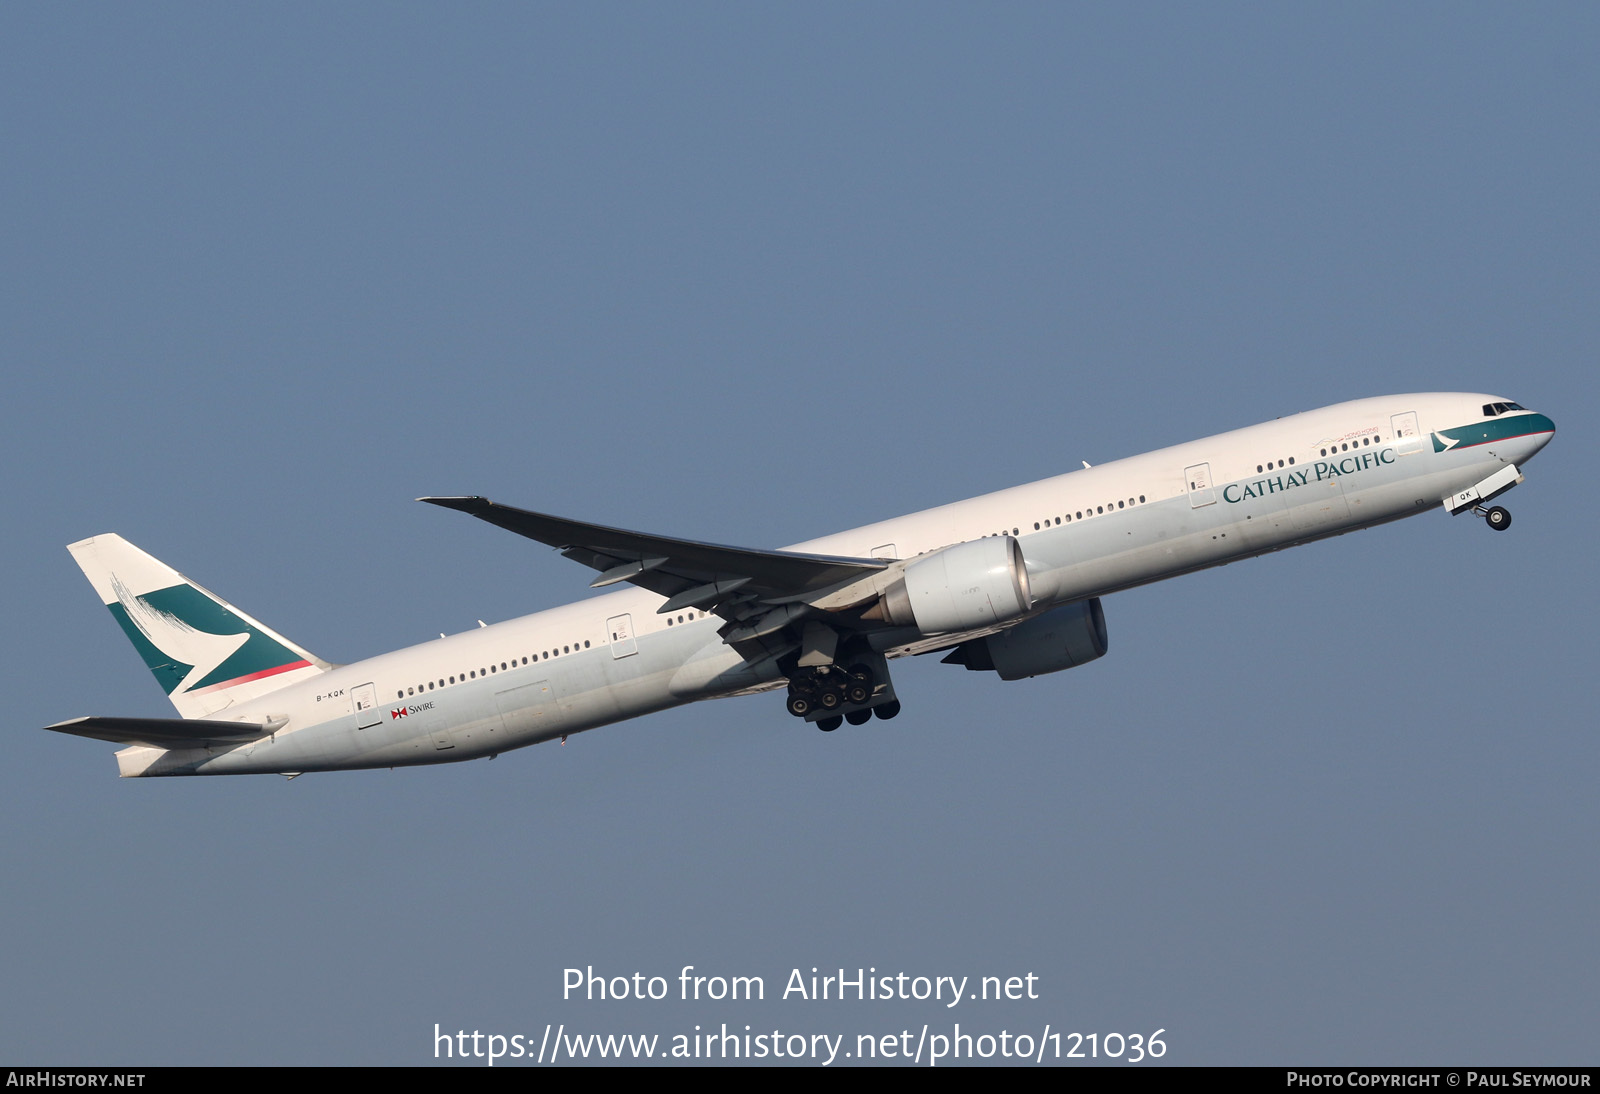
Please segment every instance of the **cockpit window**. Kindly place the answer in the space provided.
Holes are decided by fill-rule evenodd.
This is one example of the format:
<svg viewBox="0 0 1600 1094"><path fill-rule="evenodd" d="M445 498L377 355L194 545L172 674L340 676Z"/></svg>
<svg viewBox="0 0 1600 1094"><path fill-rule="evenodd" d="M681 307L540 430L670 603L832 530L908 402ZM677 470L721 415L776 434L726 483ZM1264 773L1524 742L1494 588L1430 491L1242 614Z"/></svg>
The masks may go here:
<svg viewBox="0 0 1600 1094"><path fill-rule="evenodd" d="M1525 411L1526 409L1519 404L1512 402L1498 402L1490 404L1485 404L1482 409L1484 417L1490 417L1512 411Z"/></svg>

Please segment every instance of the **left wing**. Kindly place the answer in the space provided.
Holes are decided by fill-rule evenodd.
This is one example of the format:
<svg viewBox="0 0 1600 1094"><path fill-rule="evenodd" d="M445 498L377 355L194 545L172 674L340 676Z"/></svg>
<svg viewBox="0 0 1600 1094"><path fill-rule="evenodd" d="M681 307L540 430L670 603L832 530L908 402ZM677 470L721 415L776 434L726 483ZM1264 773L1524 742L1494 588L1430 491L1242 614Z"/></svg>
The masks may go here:
<svg viewBox="0 0 1600 1094"><path fill-rule="evenodd" d="M563 555L601 572L591 584L595 588L626 581L668 598L657 613L664 614L690 608L712 611L730 621L723 634L730 643L753 639L776 632L816 608L829 611L840 599L852 601L851 588L860 584L859 602L876 595L871 580L892 565L886 561L734 547L648 534L576 521L498 504L482 497L425 497L417 500L464 512L518 534L560 549Z"/></svg>

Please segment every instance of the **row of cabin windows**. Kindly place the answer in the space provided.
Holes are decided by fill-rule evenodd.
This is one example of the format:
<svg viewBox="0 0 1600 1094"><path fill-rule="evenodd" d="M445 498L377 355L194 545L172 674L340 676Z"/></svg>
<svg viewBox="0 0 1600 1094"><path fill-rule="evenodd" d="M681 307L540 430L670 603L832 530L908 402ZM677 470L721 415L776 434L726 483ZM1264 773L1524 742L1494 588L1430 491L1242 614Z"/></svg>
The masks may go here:
<svg viewBox="0 0 1600 1094"><path fill-rule="evenodd" d="M431 681L398 691L397 698L405 698L425 691L448 686L515 667L560 656L578 649L586 649L591 647L590 641L586 640L580 644L576 643L521 658L520 662L513 660L467 672L458 676L450 676L435 682ZM676 623L695 620L695 612L677 615ZM667 626L673 626L674 620L670 615L667 619Z"/></svg>
<svg viewBox="0 0 1600 1094"><path fill-rule="evenodd" d="M1381 444L1383 439L1381 434L1377 435L1360 437L1359 442L1351 441L1329 446L1321 449L1321 455L1325 457L1329 455L1359 447Z"/></svg>
<svg viewBox="0 0 1600 1094"><path fill-rule="evenodd" d="M1080 521L1090 517L1146 503L1146 495L1139 495L1136 499L1131 497L1125 501L1120 500L1084 510L1044 519L1033 523L1033 530L1038 531L1054 525L1071 524L1075 519ZM1011 536L1020 535L1020 525L1010 529ZM1002 529L994 535L1007 535L1006 531Z"/></svg>
<svg viewBox="0 0 1600 1094"><path fill-rule="evenodd" d="M1266 470L1271 470L1275 468L1284 468L1286 464L1283 459L1279 459L1275 462L1269 459L1264 465L1260 464L1257 465L1257 473L1262 473ZM1291 466L1296 462L1294 457L1287 458L1287 465Z"/></svg>
<svg viewBox="0 0 1600 1094"><path fill-rule="evenodd" d="M503 671L559 656L580 649L590 648L591 643L586 639L581 644L577 643L523 657L519 662L514 658L497 666L491 663L488 667L475 670L469 670L465 673L427 682L403 689L397 692L397 698L403 698L437 688L441 688Z"/></svg>

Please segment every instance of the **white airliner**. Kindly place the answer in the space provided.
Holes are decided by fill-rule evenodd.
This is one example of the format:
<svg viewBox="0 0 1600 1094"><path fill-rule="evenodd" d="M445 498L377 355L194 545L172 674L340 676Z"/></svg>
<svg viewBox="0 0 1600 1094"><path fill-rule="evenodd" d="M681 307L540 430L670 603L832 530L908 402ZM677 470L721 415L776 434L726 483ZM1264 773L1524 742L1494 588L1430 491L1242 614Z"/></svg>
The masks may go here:
<svg viewBox="0 0 1600 1094"><path fill-rule="evenodd" d="M887 660L911 654L948 651L944 661L1015 680L1079 666L1107 652L1107 632L1099 598L1109 593L1439 508L1482 515L1491 529L1508 528L1510 513L1487 503L1524 479L1520 468L1553 437L1552 420L1497 396L1432 392L1348 402L1066 474L773 551L723 546L609 528L517 509L477 497L424 497L547 545L600 573L592 587L629 583L634 587L346 665L330 664L113 534L71 544L72 554L174 704L180 718L85 717L47 728L130 746L115 753L123 776L302 772L440 763L493 755L693 701L786 688L787 711L826 730L900 713Z"/></svg>

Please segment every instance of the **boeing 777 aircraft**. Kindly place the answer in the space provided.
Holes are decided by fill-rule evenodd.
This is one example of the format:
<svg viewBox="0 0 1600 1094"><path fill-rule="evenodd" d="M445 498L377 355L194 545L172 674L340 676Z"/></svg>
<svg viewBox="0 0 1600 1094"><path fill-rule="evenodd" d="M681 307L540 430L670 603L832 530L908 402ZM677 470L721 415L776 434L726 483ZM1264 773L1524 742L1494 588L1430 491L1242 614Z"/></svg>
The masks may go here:
<svg viewBox="0 0 1600 1094"><path fill-rule="evenodd" d="M1552 420L1497 396L1433 392L1352 401L1027 484L777 550L739 548L628 531L518 509L479 497L424 497L545 544L597 572L592 588L629 584L627 589L346 665L330 664L113 534L71 544L73 556L174 704L180 718L84 717L47 728L127 745L116 754L122 776L305 772L450 762L497 754L689 702L784 688L788 712L826 731L900 713L887 662L909 654L948 651L942 661L1016 680L1076 667L1106 654L1107 632L1100 598L1117 591L1437 509L1481 515L1492 530L1510 526L1507 510L1486 504L1524 479L1520 468L1554 436Z"/></svg>

